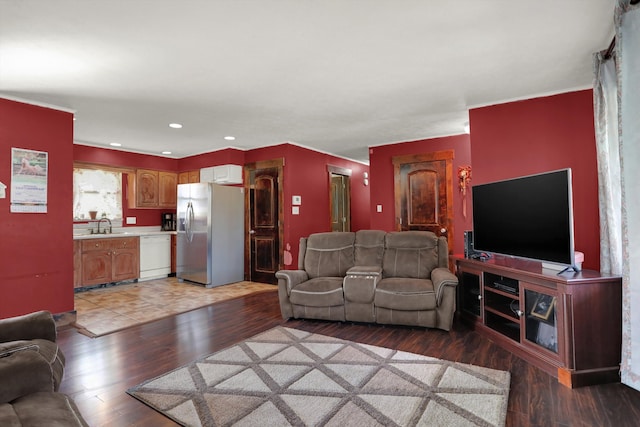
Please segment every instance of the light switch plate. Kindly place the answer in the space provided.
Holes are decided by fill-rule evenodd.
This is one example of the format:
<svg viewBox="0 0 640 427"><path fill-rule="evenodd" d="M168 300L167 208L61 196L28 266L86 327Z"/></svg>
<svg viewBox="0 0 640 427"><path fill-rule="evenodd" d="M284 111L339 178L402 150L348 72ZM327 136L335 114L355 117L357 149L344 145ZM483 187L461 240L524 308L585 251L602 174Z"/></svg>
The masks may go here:
<svg viewBox="0 0 640 427"><path fill-rule="evenodd" d="M293 206L292 209L292 215L299 215L299 207L297 206Z"/></svg>
<svg viewBox="0 0 640 427"><path fill-rule="evenodd" d="M301 205L301 196L299 195L296 195L292 196L292 205Z"/></svg>
<svg viewBox="0 0 640 427"><path fill-rule="evenodd" d="M376 211L379 213L383 212L382 211L382 205L380 204L379 203L376 207Z"/></svg>

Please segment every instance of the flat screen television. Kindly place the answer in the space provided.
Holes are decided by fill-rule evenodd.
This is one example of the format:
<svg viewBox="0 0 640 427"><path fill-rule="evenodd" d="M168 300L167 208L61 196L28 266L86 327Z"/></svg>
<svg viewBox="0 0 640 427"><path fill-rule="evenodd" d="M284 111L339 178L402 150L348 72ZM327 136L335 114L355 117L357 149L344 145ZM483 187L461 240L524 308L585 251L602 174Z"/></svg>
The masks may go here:
<svg viewBox="0 0 640 427"><path fill-rule="evenodd" d="M574 243L571 168L472 186L473 220L473 249L477 252L483 252L548 262L563 265L577 271L574 255Z"/></svg>

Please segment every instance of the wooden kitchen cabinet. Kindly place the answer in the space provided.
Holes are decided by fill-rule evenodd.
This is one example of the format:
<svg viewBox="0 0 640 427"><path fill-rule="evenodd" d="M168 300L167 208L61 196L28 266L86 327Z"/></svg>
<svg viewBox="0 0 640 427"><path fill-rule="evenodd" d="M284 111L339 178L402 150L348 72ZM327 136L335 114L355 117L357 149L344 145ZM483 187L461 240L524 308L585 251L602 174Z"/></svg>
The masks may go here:
<svg viewBox="0 0 640 427"><path fill-rule="evenodd" d="M112 280L115 282L126 280L137 279L139 276L139 237L132 237L130 238L119 238L111 239L112 257Z"/></svg>
<svg viewBox="0 0 640 427"><path fill-rule="evenodd" d="M136 203L137 207L158 207L159 201L159 195L158 191L159 187L159 171L138 169L136 172Z"/></svg>
<svg viewBox="0 0 640 427"><path fill-rule="evenodd" d="M170 172L164 172L160 171L159 174L159 207L163 207L174 208L177 206L177 174Z"/></svg>
<svg viewBox="0 0 640 427"><path fill-rule="evenodd" d="M139 237L128 237L126 238L113 238L89 239L81 241L81 286L88 286L137 279L139 275Z"/></svg>
<svg viewBox="0 0 640 427"><path fill-rule="evenodd" d="M178 173L162 171L143 169L137 169L135 174L128 175L128 202L130 208L176 208L177 200L177 193Z"/></svg>
<svg viewBox="0 0 640 427"><path fill-rule="evenodd" d="M187 171L179 173L178 176L178 184L197 183L201 182L200 181L200 170L190 170L192 171Z"/></svg>
<svg viewBox="0 0 640 427"><path fill-rule="evenodd" d="M73 279L74 289L83 286L81 285L82 273L82 257L81 246L80 241L74 239L73 243L74 261L73 260L74 270L74 274Z"/></svg>

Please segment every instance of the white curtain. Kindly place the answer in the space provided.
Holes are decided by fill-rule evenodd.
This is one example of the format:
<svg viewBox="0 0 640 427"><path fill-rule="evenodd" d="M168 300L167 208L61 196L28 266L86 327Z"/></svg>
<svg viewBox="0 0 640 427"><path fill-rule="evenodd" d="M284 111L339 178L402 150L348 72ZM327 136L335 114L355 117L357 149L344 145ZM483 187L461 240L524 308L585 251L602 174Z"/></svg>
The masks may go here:
<svg viewBox="0 0 640 427"><path fill-rule="evenodd" d="M640 18L640 6L629 6L628 0L623 3L617 31L617 52L619 89L620 129L620 149L622 184L622 207L623 265L623 348L621 374L623 383L640 390L640 166Z"/></svg>
<svg viewBox="0 0 640 427"><path fill-rule="evenodd" d="M618 0L615 15L616 38L615 61L605 59L602 53L596 55L594 92L595 118L598 162L601 235L601 270L622 276L623 292L622 310L623 314L621 377L623 383L640 390L640 166L640 28L640 7L631 5L629 0Z"/></svg>
<svg viewBox="0 0 640 427"><path fill-rule="evenodd" d="M618 129L618 99L617 94L618 86L614 57L607 57L605 52L595 54L594 104L596 124L596 141L598 168L600 229L600 268L602 272L621 275L623 266L622 243L621 179Z"/></svg>

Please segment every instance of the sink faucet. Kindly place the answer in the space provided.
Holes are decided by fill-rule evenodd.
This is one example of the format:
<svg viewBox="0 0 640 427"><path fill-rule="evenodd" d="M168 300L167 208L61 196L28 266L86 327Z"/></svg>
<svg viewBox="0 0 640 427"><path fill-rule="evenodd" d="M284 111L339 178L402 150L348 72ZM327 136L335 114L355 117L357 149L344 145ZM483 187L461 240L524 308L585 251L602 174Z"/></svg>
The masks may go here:
<svg viewBox="0 0 640 427"><path fill-rule="evenodd" d="M111 220L106 217L102 217L98 222L98 229L97 233L100 234L100 224L104 221L106 220L109 224L109 227L107 232L106 228L103 233L105 234L108 232L108 233L112 233L112 225Z"/></svg>

